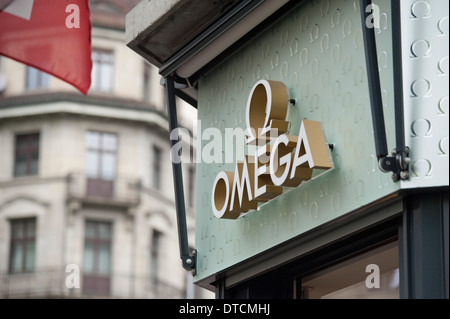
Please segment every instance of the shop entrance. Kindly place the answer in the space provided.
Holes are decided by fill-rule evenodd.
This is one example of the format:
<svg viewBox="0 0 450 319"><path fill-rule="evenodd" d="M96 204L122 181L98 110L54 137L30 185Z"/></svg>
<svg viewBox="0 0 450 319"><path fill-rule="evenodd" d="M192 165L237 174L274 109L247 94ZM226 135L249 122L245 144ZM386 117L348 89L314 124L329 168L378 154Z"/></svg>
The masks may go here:
<svg viewBox="0 0 450 319"><path fill-rule="evenodd" d="M296 278L295 283L294 298L309 299L397 299L400 297L399 292L399 283L398 240L389 244L385 245L332 266L303 277ZM296 288L300 286L300 291Z"/></svg>
<svg viewBox="0 0 450 319"><path fill-rule="evenodd" d="M244 263L222 274L216 282L216 294L217 298L238 299L361 299L381 298L385 299L426 298L449 298L449 211L448 192L444 190L431 193L409 194L396 204L400 209L389 217L344 234L343 229L349 225L348 221L331 225L311 232L311 239L298 243L292 242L283 244L250 261L247 267ZM385 207L366 217L372 220L375 215L385 214L390 209ZM332 237L336 229L341 236ZM299 256L285 261L287 256ZM326 238L334 238L327 242Z"/></svg>
<svg viewBox="0 0 450 319"><path fill-rule="evenodd" d="M373 275L372 271L366 273L366 267L372 264L378 266L380 273L380 285L383 286L384 298L399 298L398 285L398 228L399 218L394 218L369 230L363 231L319 250L313 252L293 262L236 286L228 290L226 298L251 298L289 299L354 298L350 295L364 290L364 294L358 297L375 298L383 294L379 288L366 289L365 282L367 277ZM394 288L385 287L386 283Z"/></svg>

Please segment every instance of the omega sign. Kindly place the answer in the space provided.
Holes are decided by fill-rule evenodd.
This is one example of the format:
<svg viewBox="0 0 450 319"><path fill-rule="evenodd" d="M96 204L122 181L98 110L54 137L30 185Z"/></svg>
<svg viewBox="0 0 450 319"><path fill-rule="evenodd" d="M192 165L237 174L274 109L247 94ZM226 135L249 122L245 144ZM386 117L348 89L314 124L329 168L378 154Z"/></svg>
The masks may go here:
<svg viewBox="0 0 450 319"><path fill-rule="evenodd" d="M266 202L282 194L284 187L296 187L304 181L311 180L313 169L330 169L332 165L320 122L304 119L301 123L298 136L287 135L289 123L285 120L289 101L287 87L281 82L276 81L260 80L253 86L248 99L246 109L246 121L248 136L245 142L249 145L256 145L253 156L246 156L245 160L236 163L234 172L224 171L219 172L215 179L212 192L212 208L216 218L235 219L251 209L257 209L259 202Z"/></svg>

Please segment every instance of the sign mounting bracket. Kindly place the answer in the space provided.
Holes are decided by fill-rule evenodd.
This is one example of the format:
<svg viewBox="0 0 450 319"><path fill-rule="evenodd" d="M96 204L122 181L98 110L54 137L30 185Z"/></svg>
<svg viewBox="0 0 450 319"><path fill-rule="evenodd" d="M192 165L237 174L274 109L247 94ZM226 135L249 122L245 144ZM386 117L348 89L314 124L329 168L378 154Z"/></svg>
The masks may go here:
<svg viewBox="0 0 450 319"><path fill-rule="evenodd" d="M402 62L401 35L401 23L400 0L391 0L392 30L393 67L394 79L394 99L396 148L391 153L392 156L388 156L386 132L383 110L377 51L374 27L375 23L368 22L381 18L375 14L377 10L373 10L374 5L371 0L360 0L360 8L368 81L371 109L376 151L380 170L384 172L392 172L392 180L396 182L409 179L409 147L405 145L403 97Z"/></svg>
<svg viewBox="0 0 450 319"><path fill-rule="evenodd" d="M185 204L182 171L182 165L181 161L176 161L172 160L172 165L174 185L177 222L180 256L183 268L191 271L195 277L196 271L197 257L195 249L190 255L188 241ZM176 104L176 92L174 80L169 77L165 77L165 84L168 112L169 128L170 132L178 128L178 124ZM171 152L177 149L173 147L180 141L178 135L176 139L171 139ZM176 158L177 154L171 154L172 159Z"/></svg>

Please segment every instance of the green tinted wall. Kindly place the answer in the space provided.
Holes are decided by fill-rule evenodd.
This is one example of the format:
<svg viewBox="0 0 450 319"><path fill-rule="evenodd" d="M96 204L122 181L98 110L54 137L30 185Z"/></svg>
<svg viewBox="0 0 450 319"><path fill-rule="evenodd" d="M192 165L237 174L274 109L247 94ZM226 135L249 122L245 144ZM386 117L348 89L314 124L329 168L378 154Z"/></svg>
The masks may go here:
<svg viewBox="0 0 450 319"><path fill-rule="evenodd" d="M199 82L199 95L198 118L202 122L198 137L198 159L202 151L201 147L210 144L210 140L201 140L202 132L209 127L219 128L223 133L226 128L245 128L245 107L250 90L259 79L280 80L287 85L290 97L296 99L296 106L289 105L288 119L291 123L291 135L298 135L300 121L304 118L322 122L327 142L335 145L331 154L334 164L334 168L294 189L286 189L285 193L237 220L219 220L214 217L211 206L211 193L214 180L220 170L234 171L235 163L200 163L197 168L196 229L196 248L198 252L198 260L196 280L203 279L329 221L398 191L401 184L392 182L391 175L380 171L377 166L371 117L359 5L359 0L331 0L304 2L259 37L250 42L240 51L229 57ZM384 110L389 149L395 148L394 121L390 1L374 1L380 8L380 28L376 30ZM218 142L225 146L224 152L228 152L234 147L223 139Z"/></svg>

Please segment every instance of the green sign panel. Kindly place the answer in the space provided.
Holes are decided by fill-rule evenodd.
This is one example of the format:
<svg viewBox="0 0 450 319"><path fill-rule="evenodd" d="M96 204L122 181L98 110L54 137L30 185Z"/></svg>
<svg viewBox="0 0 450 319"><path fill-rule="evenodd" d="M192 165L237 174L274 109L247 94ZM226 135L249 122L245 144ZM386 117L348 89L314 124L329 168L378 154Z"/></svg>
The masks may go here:
<svg viewBox="0 0 450 319"><path fill-rule="evenodd" d="M199 127L197 158L203 158L197 167L196 234L196 246L198 257L196 280L201 280L314 228L399 190L400 184L391 182L390 174L382 173L377 166L372 126L359 5L359 1L326 1L305 1L259 37L250 42L240 51L231 56L204 78L200 80L198 113ZM246 105L252 89L259 80L281 81L287 87L288 99L295 99L295 104L285 101L288 106L286 119L289 123L287 135L298 136L303 120L320 122L326 143L334 147L329 153L333 164L331 169L314 171L311 179L306 180L296 187L283 187L283 193L266 202L259 202L257 208L250 210L236 219L221 219L214 215L212 204L212 193L217 175L222 171L236 172L236 160L243 161L248 154L242 154L236 146L241 142L242 136L238 134L230 139L230 132L237 129L246 132ZM389 148L394 148L394 119L390 16L390 1L377 1L380 15L376 31L381 72L381 82Z"/></svg>

